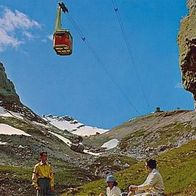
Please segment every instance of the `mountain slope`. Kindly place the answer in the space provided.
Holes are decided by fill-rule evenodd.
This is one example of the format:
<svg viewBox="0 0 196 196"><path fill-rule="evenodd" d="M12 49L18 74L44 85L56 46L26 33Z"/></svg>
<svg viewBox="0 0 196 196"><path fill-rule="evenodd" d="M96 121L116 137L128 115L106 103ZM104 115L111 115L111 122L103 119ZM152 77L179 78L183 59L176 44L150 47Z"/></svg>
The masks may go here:
<svg viewBox="0 0 196 196"><path fill-rule="evenodd" d="M93 172L87 172L86 165L89 159L93 160L92 156L88 153L78 153L74 151L63 141L59 137L63 138L71 143L78 139L78 136L72 134L66 131L63 131L49 124L44 124L29 120L18 113L11 112L0 107L1 112L0 113L0 195L25 195L27 196L35 194L34 190L31 186L31 182L32 168L38 160L39 151L47 151L49 156L49 160L52 164L57 177L56 178L56 187L59 192L65 189L63 188L77 186L96 178ZM75 175L79 176L77 180L72 177ZM23 183L23 187L19 186Z"/></svg>
<svg viewBox="0 0 196 196"><path fill-rule="evenodd" d="M47 151L56 172L56 182L57 190L61 191L65 188L74 187L104 176L107 170L114 172L121 170L123 172L118 174L124 176L124 168L131 167L125 173L136 170L141 172L140 182L127 175L122 180L121 187L125 188L129 182L140 183L144 178L142 167L143 162L137 161L132 158L143 159L149 156L158 157L158 160L162 160L164 164L169 163L168 168L163 167L161 168L164 173L170 175L173 180L176 172L183 176L181 181L188 180L181 189L173 186L176 184L165 177L168 188L167 192L189 191L193 189L188 187L189 184L194 187L194 182L191 176L195 172L191 170L194 168L195 161L192 157L196 156L195 149L195 127L196 121L195 112L191 111L177 111L156 113L134 119L119 126L106 133L99 135L87 137L83 137L83 143L87 153L78 153L71 150L69 145L60 138L62 137L65 141L74 142L79 137L65 130L61 130L52 125L39 123L34 121L30 121L19 114L8 111L1 108L0 121L0 127L6 125L16 129L23 131L24 135L16 135L0 134L0 171L2 178L2 182L6 183L6 175L15 182L9 186L17 187L17 182L24 182L27 189L33 191L29 186L30 181L31 169L37 159L38 153L42 150ZM94 186L98 186L103 187L103 182L99 181L83 187L85 192L78 195L86 195L87 191L86 189L90 190L97 191ZM113 138L119 141L114 148L100 149L102 145L108 141L112 141ZM25 176L19 172L16 172L16 167L24 166L21 172L25 171ZM190 172L187 170L180 174L180 168L185 168L186 165L191 168ZM73 181L73 174L78 176L79 181ZM94 151L100 151L96 156L88 153ZM26 195L25 191L17 191L18 195ZM179 165L179 168L174 169L175 164ZM158 134L159 136L155 141L154 136ZM179 175L175 179L181 180ZM0 191L3 191L3 187L0 186ZM169 142L171 143L169 146L165 145ZM5 165L13 165L8 168ZM172 186L169 188L169 183ZM133 176L137 174L132 173Z"/></svg>
<svg viewBox="0 0 196 196"><path fill-rule="evenodd" d="M57 117L50 115L43 118L36 114L29 108L22 104L19 97L16 93L13 83L8 80L1 63L0 77L1 82L0 89L0 188L0 193L6 195L33 195L34 191L31 186L31 175L33 165L37 162L38 156L40 151L47 151L49 156L49 160L53 165L56 175L55 179L57 191L60 192L71 187L79 186L99 178L105 176L106 172L115 172L122 171L119 175L123 176L125 169L129 167L133 170L142 171L140 159L144 159L150 156L158 157L161 161L164 151L167 156L177 149L181 149L182 145L191 141L195 142L196 130L196 116L194 111L176 111L155 113L133 119L107 132L101 129L86 126L67 116L61 117ZM179 157L180 161L182 157L186 157L185 162L190 168L193 175L192 169L195 163L192 156L196 151L189 146L177 152L191 156L178 156L174 154L165 159L168 163L172 162L173 156ZM187 182L185 186L181 185L187 192L191 191L195 184L189 171L185 171L184 175ZM182 191L182 189L176 188L171 180L171 192ZM93 188L96 183L102 188L101 182L93 182L88 191L92 188L92 191L99 191ZM128 181L119 179L123 189L126 188ZM174 178L170 165L165 171ZM177 164L181 169L183 161L178 162L177 158L173 164ZM87 192L88 183L80 195ZM132 180L130 177L125 175L125 179ZM139 182L134 177L132 182ZM195 148L195 143L190 144ZM180 173L180 169L174 171ZM19 184L23 184L22 189ZM191 188L187 187L191 183ZM142 180L144 176L138 179ZM185 182L183 177L182 182ZM125 171L129 172L129 169Z"/></svg>
<svg viewBox="0 0 196 196"><path fill-rule="evenodd" d="M107 142L115 139L119 141L118 145L111 150L117 153L122 153L135 158L140 159L144 159L150 156L158 154L173 148L178 147L187 142L196 138L196 113L193 111L178 110L178 111L159 112L129 120L121 125L114 128L110 131L97 136L92 136L84 140L84 144L91 146L91 149L100 149L103 144Z"/></svg>
<svg viewBox="0 0 196 196"><path fill-rule="evenodd" d="M158 166L164 180L166 192L169 195L186 195L192 196L196 195L196 158L195 160L196 154L196 140L193 140L186 144L185 144L178 148L173 149L160 155L156 158L158 162ZM136 164L133 164L130 168L116 173L115 175L121 189L126 191L130 184L139 184L143 182L147 174L144 165L144 161L140 161ZM104 192L105 186L105 180L100 180L98 181L94 181L83 186L78 189L78 196L85 196L89 194L89 193L93 193L97 196L100 192Z"/></svg>

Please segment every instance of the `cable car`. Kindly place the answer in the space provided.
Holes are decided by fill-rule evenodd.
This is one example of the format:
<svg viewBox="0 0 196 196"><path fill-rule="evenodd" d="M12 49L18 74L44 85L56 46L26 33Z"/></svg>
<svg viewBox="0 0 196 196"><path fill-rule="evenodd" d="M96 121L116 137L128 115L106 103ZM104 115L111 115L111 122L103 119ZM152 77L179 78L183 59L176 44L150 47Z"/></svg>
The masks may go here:
<svg viewBox="0 0 196 196"><path fill-rule="evenodd" d="M62 30L60 31L56 31L53 35L53 47L57 54L60 55L71 55L72 53L72 37L69 31L67 30Z"/></svg>
<svg viewBox="0 0 196 196"><path fill-rule="evenodd" d="M68 12L68 10L64 4L65 3L60 3L57 5L59 5L57 10L57 14L55 26L55 31L53 35L53 47L57 54L60 55L71 55L72 53L72 46L73 40L71 34L68 30L64 29L62 29L61 24L61 14L62 10L65 14L65 12Z"/></svg>

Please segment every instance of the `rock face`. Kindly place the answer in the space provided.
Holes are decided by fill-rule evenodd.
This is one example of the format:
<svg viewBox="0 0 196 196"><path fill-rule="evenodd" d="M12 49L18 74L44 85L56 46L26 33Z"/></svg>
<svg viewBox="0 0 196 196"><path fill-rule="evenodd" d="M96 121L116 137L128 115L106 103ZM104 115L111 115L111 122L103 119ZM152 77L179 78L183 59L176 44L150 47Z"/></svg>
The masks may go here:
<svg viewBox="0 0 196 196"><path fill-rule="evenodd" d="M5 69L2 63L0 63L0 106L6 109L7 110L20 113L21 114L26 118L29 120L44 123L48 123L36 114L30 109L21 103L20 99L16 92L14 85L7 77L5 70Z"/></svg>
<svg viewBox="0 0 196 196"><path fill-rule="evenodd" d="M196 101L196 1L194 0L187 0L187 4L189 12L187 16L181 21L180 31L178 36L179 52L179 62L182 74L182 81L184 88L192 93L195 101Z"/></svg>
<svg viewBox="0 0 196 196"><path fill-rule="evenodd" d="M7 77L6 72L5 74L5 69L2 63L0 63L0 99L7 102L20 102L19 96L17 95L14 85Z"/></svg>

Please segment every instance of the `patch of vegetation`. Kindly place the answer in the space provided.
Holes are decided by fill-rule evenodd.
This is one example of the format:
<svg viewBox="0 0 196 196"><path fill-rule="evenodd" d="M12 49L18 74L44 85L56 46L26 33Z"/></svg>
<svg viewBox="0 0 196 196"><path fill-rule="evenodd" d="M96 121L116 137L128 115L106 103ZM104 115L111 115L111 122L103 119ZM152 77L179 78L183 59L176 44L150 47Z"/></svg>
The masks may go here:
<svg viewBox="0 0 196 196"><path fill-rule="evenodd" d="M57 170L55 174L55 184L58 185L66 185L68 187L73 187L82 185L87 182L90 180L88 179L92 179L92 176L89 174L84 170L80 168L74 168L70 166L64 166L62 167L57 169Z"/></svg>
<svg viewBox="0 0 196 196"><path fill-rule="evenodd" d="M19 167L11 166L0 165L0 173L5 174L10 178L13 179L13 178L18 179L27 180L31 179L32 172L32 168Z"/></svg>
<svg viewBox="0 0 196 196"><path fill-rule="evenodd" d="M134 138L138 138L144 136L145 132L144 130L140 130L136 131L128 135L121 140L118 146L119 146L121 150L126 150L129 146L130 148L130 140Z"/></svg>
<svg viewBox="0 0 196 196"><path fill-rule="evenodd" d="M62 165L54 169L55 173L55 186L59 187L60 186L67 186L65 187L74 186L79 186L85 183L86 182L88 182L91 177L91 176L86 174L86 171L82 170L79 168L74 168L70 166L64 166ZM0 173L1 177L4 176L7 178L9 178L10 181L19 180L24 181L22 180L29 182L29 184L31 184L31 180L33 168L27 167L22 167L10 166L0 165Z"/></svg>
<svg viewBox="0 0 196 196"><path fill-rule="evenodd" d="M118 171L127 168L127 164L128 166L128 167L132 165L137 163L138 162L134 159L130 157L121 155L113 154L108 155L110 156L101 156L94 161L92 165L90 165L90 171L95 172L96 168L98 168L98 171L105 171L103 170L107 169L114 171Z"/></svg>
<svg viewBox="0 0 196 196"><path fill-rule="evenodd" d="M196 128L192 127L191 122L188 122L184 123L173 123L162 127L155 131L151 131L151 132L145 130L139 130L132 133L126 136L120 141L119 145L120 149L125 151L135 146L138 146L142 144L145 144L145 146L156 148L162 145L174 144L175 143L179 140L180 137L185 136L192 132L192 135L196 134ZM156 139L153 138L157 137L156 138Z"/></svg>
<svg viewBox="0 0 196 196"><path fill-rule="evenodd" d="M173 194L177 195L180 194L186 194L187 192L192 193L196 188L196 158L195 160L196 154L196 139L178 148L173 149L157 157L156 158L158 162L158 166L161 173L163 177L165 185L165 192L168 194ZM131 166L130 168L116 173L116 177L118 182L121 189L127 189L130 184L139 184L143 182L147 175L144 166L144 162L139 162ZM81 187L81 191L77 194L81 196L87 196L90 191L95 192L97 196L100 192L104 192L105 188L105 183L104 179L88 183Z"/></svg>
<svg viewBox="0 0 196 196"><path fill-rule="evenodd" d="M95 148L99 147L103 144L111 139L114 139L109 137L108 136L104 134L102 135L94 135L86 138L85 136L83 139L83 143L84 145L89 147L90 148Z"/></svg>
<svg viewBox="0 0 196 196"><path fill-rule="evenodd" d="M42 135L43 137L43 133L40 130L40 126L38 129L38 126L34 125L31 121L29 124L28 120L24 120L12 117L0 117L0 123L6 124L18 129L22 130L29 134L34 134L39 136Z"/></svg>
<svg viewBox="0 0 196 196"><path fill-rule="evenodd" d="M155 147L168 143L168 142L173 143L177 141L179 137L183 135L185 133L190 133L193 129L196 134L196 129L191 127L191 122L188 122L184 123L175 123L168 125L164 127L160 130L158 132L160 136L159 140L157 142L154 146Z"/></svg>

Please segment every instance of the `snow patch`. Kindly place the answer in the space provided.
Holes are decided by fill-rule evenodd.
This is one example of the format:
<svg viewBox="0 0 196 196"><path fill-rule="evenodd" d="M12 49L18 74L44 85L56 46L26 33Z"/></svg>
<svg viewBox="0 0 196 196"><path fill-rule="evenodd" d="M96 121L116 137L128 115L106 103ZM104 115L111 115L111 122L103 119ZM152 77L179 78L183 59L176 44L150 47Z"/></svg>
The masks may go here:
<svg viewBox="0 0 196 196"><path fill-rule="evenodd" d="M56 133L50 131L48 132L52 134L61 140L70 147L72 143L70 140ZM101 155L98 153L94 153L87 150L84 150L83 152L88 154L96 156Z"/></svg>
<svg viewBox="0 0 196 196"><path fill-rule="evenodd" d="M88 151L89 150L84 150L84 153L95 156L100 156L100 153L96 153Z"/></svg>
<svg viewBox="0 0 196 196"><path fill-rule="evenodd" d="M8 143L6 142L1 142L0 140L0 145L6 145Z"/></svg>
<svg viewBox="0 0 196 196"><path fill-rule="evenodd" d="M0 116L9 117L12 115L10 114L2 107L0 107Z"/></svg>
<svg viewBox="0 0 196 196"><path fill-rule="evenodd" d="M117 146L119 142L119 140L115 139L111 139L113 140L110 140L102 145L101 147L104 148L106 148L106 150L109 150L114 148L117 147Z"/></svg>
<svg viewBox="0 0 196 196"><path fill-rule="evenodd" d="M23 118L20 113L18 113L6 110L2 107L0 107L0 116L7 117L15 117L20 119L24 119Z"/></svg>
<svg viewBox="0 0 196 196"><path fill-rule="evenodd" d="M71 145L71 141L68 139L56 133L50 131L48 132L52 134L61 140L70 147Z"/></svg>
<svg viewBox="0 0 196 196"><path fill-rule="evenodd" d="M108 130L95 127L87 126L79 122L71 117L67 116L61 117L49 115L47 115L42 118L54 126L62 130L66 130L76 135L83 136L88 136L105 133Z"/></svg>
<svg viewBox="0 0 196 196"><path fill-rule="evenodd" d="M102 129L94 127L86 126L79 128L75 131L72 131L72 133L78 135L83 136L87 136L99 134L105 133L107 130Z"/></svg>
<svg viewBox="0 0 196 196"><path fill-rule="evenodd" d="M0 134L7 135L17 135L32 136L19 129L13 127L6 124L0 124Z"/></svg>

